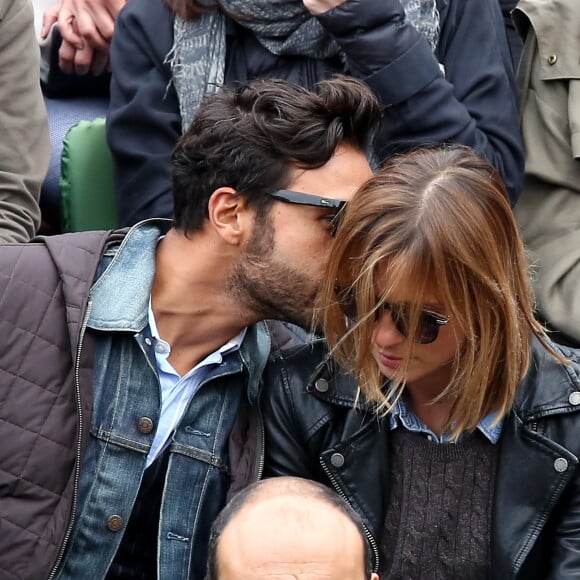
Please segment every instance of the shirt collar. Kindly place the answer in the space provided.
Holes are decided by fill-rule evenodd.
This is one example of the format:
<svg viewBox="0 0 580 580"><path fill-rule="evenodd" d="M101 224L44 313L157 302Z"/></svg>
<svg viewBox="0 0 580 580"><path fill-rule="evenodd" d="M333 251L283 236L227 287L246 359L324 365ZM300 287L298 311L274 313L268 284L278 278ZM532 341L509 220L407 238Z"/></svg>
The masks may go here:
<svg viewBox="0 0 580 580"><path fill-rule="evenodd" d="M439 437L430 430L410 409L403 399L399 399L394 405L388 416L388 423L391 430L401 427L413 432L422 433L441 443L445 443L450 441L450 437L445 434ZM497 417L496 413L492 413L482 419L477 428L492 444L496 444L499 440L501 433L503 420L494 425L493 424Z"/></svg>
<svg viewBox="0 0 580 580"><path fill-rule="evenodd" d="M240 333L229 340L215 351L207 356L198 366L209 364L219 364L223 361L223 356L239 349L245 338L247 327L240 332ZM152 337L158 342L166 346L163 353L163 358L167 359L171 351L170 345L160 337L156 324L155 317L151 307L151 299L149 299L148 310L148 321Z"/></svg>

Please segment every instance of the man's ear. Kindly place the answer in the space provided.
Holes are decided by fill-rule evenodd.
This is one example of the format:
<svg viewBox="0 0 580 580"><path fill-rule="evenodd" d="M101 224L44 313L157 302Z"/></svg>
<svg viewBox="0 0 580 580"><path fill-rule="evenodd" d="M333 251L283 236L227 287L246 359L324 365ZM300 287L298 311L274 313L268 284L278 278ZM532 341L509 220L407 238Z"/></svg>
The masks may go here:
<svg viewBox="0 0 580 580"><path fill-rule="evenodd" d="M228 187L222 187L214 191L210 197L208 203L208 215L209 221L216 233L227 243L237 245L245 238L249 224L250 213L248 209L247 200L232 188Z"/></svg>
<svg viewBox="0 0 580 580"><path fill-rule="evenodd" d="M374 573L372 573L371 576L371 580L379 580L379 578L378 574Z"/></svg>

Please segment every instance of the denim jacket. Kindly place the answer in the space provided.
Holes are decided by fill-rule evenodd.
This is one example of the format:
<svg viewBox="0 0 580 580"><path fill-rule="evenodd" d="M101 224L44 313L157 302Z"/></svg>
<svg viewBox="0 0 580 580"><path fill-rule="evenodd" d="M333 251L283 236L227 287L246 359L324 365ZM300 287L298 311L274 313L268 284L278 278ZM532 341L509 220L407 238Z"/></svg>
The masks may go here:
<svg viewBox="0 0 580 580"><path fill-rule="evenodd" d="M86 577L87 569L93 579L104 578L122 539L122 533L131 513L145 469L147 454L152 442L160 411L159 384L151 335L147 320L147 308L155 270L155 251L158 238L169 228L169 221L149 220L134 227L120 244L106 251L99 267L100 274L90 292L87 320L88 331L96 335L96 349L94 369L94 407L90 431L91 435L83 461L78 489L78 509L68 546L57 576L60 580ZM261 376L271 348L270 334L266 324L257 324L249 328L240 350L224 358L223 362L211 369L185 413L169 443L170 456L160 512L157 561L159 578L201 580L205 577L207 545L210 525L224 504L231 479L228 441L242 401L254 402L258 395ZM258 479L262 462L261 455L249 478Z"/></svg>

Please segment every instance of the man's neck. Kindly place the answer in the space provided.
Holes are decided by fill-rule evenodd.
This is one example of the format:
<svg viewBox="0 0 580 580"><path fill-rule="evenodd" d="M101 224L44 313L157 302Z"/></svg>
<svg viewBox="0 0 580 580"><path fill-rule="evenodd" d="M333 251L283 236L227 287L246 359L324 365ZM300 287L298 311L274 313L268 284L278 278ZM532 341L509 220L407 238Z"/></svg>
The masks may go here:
<svg viewBox="0 0 580 580"><path fill-rule="evenodd" d="M196 240L196 233L186 237L173 230L158 244L156 260L156 272L151 295L151 305L160 337L171 345L171 353L168 360L180 375L187 371L238 334L254 320L244 316L241 305L237 305L227 293L226 283L232 257L219 245L205 239ZM201 247L203 251L195 252L195 247Z"/></svg>

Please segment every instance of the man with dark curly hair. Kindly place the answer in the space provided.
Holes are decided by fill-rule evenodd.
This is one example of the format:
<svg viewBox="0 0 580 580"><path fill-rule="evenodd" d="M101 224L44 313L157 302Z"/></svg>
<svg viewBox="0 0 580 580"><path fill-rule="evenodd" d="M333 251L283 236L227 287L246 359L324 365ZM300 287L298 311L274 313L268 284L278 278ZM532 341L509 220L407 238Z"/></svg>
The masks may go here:
<svg viewBox="0 0 580 580"><path fill-rule="evenodd" d="M285 320L308 327L317 302L318 288L341 208L371 173L365 152L381 109L363 83L340 77L320 84L316 93L282 81L254 81L206 98L174 152L172 164L175 220L145 220L128 231L83 233L45 238L36 244L0 247L0 326L4 340L0 360L0 538L0 577L23 579L123 579L200 580L205 576L207 543L211 523L225 503L226 495L260 478L263 464L263 426L256 404L262 388L261 375L270 352L301 335L298 329L263 319Z"/></svg>

